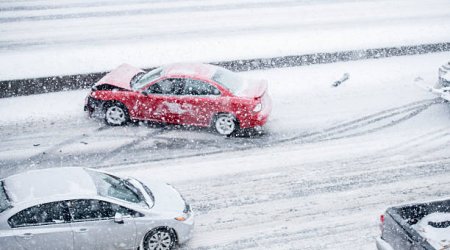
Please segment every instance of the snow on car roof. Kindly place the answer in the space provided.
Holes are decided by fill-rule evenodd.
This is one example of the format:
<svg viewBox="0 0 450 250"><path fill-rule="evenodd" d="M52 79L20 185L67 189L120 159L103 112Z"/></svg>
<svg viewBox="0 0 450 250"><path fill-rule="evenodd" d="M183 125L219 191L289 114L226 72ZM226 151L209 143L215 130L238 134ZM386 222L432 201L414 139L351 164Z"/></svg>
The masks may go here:
<svg viewBox="0 0 450 250"><path fill-rule="evenodd" d="M68 167L62 168L55 168L29 171L4 178L4 186L12 203L16 203L27 202L33 200L39 200L51 198L53 196L62 197L60 196L88 195L94 195L98 192L90 175L86 172L84 168Z"/></svg>
<svg viewBox="0 0 450 250"><path fill-rule="evenodd" d="M207 64L195 63L177 63L175 64L170 64L165 66L164 69L164 75L170 76L175 75L182 75L195 76L208 78L212 78L217 69L217 66Z"/></svg>

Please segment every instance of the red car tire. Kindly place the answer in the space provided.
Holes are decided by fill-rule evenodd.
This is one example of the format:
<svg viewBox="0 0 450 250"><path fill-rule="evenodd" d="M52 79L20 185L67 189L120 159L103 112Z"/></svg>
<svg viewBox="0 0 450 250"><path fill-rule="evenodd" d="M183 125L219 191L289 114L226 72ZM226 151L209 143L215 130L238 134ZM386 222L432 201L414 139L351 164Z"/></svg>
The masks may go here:
<svg viewBox="0 0 450 250"><path fill-rule="evenodd" d="M234 115L227 113L221 113L216 115L213 121L212 125L217 132L221 135L226 136L230 136L234 134L239 128L239 124L238 121Z"/></svg>
<svg viewBox="0 0 450 250"><path fill-rule="evenodd" d="M119 102L108 102L104 104L105 120L105 121L108 125L115 126L121 126L126 124L129 120L129 114L127 109L125 105Z"/></svg>

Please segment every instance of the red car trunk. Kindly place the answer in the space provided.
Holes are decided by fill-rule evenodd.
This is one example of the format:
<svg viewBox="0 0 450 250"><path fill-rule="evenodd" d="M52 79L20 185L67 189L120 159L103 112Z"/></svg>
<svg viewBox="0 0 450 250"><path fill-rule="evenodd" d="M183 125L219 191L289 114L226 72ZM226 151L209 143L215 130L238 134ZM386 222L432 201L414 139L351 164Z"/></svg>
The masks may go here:
<svg viewBox="0 0 450 250"><path fill-rule="evenodd" d="M251 98L258 98L263 96L266 91L268 87L268 83L267 80L246 80L244 83L244 87L239 91L236 93L236 96Z"/></svg>

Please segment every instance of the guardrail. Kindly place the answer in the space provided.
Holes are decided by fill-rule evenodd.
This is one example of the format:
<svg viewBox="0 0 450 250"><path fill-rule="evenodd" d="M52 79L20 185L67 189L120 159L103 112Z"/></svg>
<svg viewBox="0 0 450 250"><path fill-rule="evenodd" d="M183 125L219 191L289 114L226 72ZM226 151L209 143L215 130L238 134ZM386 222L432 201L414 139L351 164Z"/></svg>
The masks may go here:
<svg viewBox="0 0 450 250"><path fill-rule="evenodd" d="M326 53L318 53L267 58L237 60L218 62L212 62L212 64L218 65L229 69L233 71L240 71L261 70L275 68L294 67L299 66L361 60L368 59L374 59L391 57L432 53L439 52L450 51L450 43L447 42L443 43L439 43L404 46L369 49L354 50ZM44 93L88 88L101 78L106 72L98 72L85 74L57 76L27 79L0 81L0 98Z"/></svg>

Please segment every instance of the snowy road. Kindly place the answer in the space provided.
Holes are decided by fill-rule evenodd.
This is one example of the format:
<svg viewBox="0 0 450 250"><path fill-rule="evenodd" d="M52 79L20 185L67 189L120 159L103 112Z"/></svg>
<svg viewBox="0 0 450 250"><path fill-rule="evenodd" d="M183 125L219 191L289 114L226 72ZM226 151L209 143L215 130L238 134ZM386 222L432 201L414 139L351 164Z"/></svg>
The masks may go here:
<svg viewBox="0 0 450 250"><path fill-rule="evenodd" d="M263 135L251 138L223 138L205 130L138 124L121 127L107 127L101 122L88 119L82 110L87 91L75 91L0 99L0 178L29 169L66 166L82 166L99 168L140 178L158 179L174 184L196 210L196 225L193 239L183 249L375 249L374 238L379 235L378 218L387 206L450 196L450 105L419 89L416 84L432 85L437 79L437 67L450 60L450 52L434 54L240 73L250 77L267 78L274 105L273 112ZM125 1L114 0L16 1L0 1L0 80L18 79L106 71L125 62L145 68L178 61L217 61L257 58L443 42L450 42L450 2L446 0L406 0L390 1L368 0L214 0L133 0ZM335 89L329 85L349 72L350 79Z"/></svg>
<svg viewBox="0 0 450 250"><path fill-rule="evenodd" d="M386 207L394 204L446 197L450 196L450 106L417 87L415 83L432 84L436 79L437 67L450 58L448 53L393 58L241 73L251 77L264 77L271 81L270 90L274 103L274 110L265 135L255 138L223 138L206 131L137 125L112 128L86 118L82 108L86 91L75 91L23 97L0 99L0 177L27 169L64 166L101 167L115 172L143 178L154 178L166 181L176 186L191 204L197 214L194 238L183 249L235 249L239 248L298 249L375 249L374 238L379 235L378 218ZM331 83L342 76L344 72L350 73L350 79L337 88L330 87Z"/></svg>
<svg viewBox="0 0 450 250"><path fill-rule="evenodd" d="M396 1L360 0L218 0L213 1L197 0L182 1L178 0L155 1L137 0L127 1L105 0L97 1L67 0L63 1L37 0L31 1L0 1L0 13L0 80L21 79L50 76L108 71L125 62L144 68L152 67L177 61L199 61L206 62L303 54L433 43L450 41L450 12L450 2L446 0L400 0Z"/></svg>

